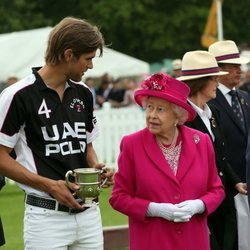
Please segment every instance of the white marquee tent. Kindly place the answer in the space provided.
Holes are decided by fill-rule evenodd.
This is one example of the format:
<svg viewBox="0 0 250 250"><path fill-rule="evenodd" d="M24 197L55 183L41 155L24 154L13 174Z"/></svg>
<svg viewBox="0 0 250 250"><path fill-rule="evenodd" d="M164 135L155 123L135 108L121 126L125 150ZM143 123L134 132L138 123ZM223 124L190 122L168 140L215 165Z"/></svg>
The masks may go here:
<svg viewBox="0 0 250 250"><path fill-rule="evenodd" d="M50 27L36 29L2 34L0 34L0 66L1 70L0 77L0 81L4 81L11 75L16 75L19 79L31 73L31 68L35 66L42 66L44 63L44 54L46 49L49 33L52 28ZM135 76L149 73L150 67L148 63L105 47L103 56L94 58L93 62L94 64L94 68L88 71L85 76L99 77L105 73L108 73L114 77Z"/></svg>

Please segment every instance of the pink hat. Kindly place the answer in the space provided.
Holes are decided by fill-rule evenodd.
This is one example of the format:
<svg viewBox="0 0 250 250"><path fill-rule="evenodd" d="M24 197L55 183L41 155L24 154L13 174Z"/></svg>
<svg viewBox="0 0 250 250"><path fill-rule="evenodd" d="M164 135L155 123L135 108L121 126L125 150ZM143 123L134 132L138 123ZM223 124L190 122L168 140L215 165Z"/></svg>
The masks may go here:
<svg viewBox="0 0 250 250"><path fill-rule="evenodd" d="M187 100L190 90L188 86L180 81L164 73L156 73L146 78L141 84L141 89L135 91L134 97L136 102L142 107L142 101L144 97L157 97L165 100L171 103L173 103L180 107L184 109L188 112L188 121L192 121L195 118L196 114L195 110L187 103Z"/></svg>

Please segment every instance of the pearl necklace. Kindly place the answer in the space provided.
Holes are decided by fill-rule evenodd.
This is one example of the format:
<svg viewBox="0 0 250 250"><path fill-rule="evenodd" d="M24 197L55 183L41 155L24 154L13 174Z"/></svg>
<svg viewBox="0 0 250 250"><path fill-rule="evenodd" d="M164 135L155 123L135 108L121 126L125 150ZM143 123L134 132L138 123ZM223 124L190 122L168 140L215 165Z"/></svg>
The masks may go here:
<svg viewBox="0 0 250 250"><path fill-rule="evenodd" d="M178 136L178 129L176 129L174 137L172 142L170 146L166 148L158 138L157 141L157 142L165 158L170 166L171 170L173 171L174 175L176 175L178 166L181 149L182 144L182 140L176 147L176 143Z"/></svg>

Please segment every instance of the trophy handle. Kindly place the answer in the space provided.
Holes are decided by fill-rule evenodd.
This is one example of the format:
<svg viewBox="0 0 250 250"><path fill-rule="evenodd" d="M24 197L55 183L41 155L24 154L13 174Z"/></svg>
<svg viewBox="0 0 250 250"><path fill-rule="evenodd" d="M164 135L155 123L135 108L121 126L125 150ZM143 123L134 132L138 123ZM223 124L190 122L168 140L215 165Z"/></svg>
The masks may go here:
<svg viewBox="0 0 250 250"><path fill-rule="evenodd" d="M71 170L67 171L67 173L65 175L65 179L67 187L70 188L69 176L75 176L73 171Z"/></svg>
<svg viewBox="0 0 250 250"><path fill-rule="evenodd" d="M105 178L101 183L100 187L103 187L106 183L108 179L109 178ZM103 167L105 168L103 168L100 170L100 174L107 173L107 168Z"/></svg>

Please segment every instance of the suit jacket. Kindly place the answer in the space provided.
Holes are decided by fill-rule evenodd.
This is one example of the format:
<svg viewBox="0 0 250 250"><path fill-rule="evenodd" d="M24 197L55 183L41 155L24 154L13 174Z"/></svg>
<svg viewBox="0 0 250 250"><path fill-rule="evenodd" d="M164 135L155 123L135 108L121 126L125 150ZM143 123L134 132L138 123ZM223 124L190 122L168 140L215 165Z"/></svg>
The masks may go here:
<svg viewBox="0 0 250 250"><path fill-rule="evenodd" d="M239 97L242 109L245 122L245 132L241 127L239 122L236 116L231 107L227 101L225 97L219 89L217 89L217 97L209 102L209 103L214 105L220 111L222 128L224 132L227 148L225 153L229 163L235 172L243 182L246 182L246 155L247 139L248 129L250 122L250 113L249 98L247 93L237 89L237 93Z"/></svg>
<svg viewBox="0 0 250 250"><path fill-rule="evenodd" d="M5 177L1 175L0 176L0 191L5 184Z"/></svg>
<svg viewBox="0 0 250 250"><path fill-rule="evenodd" d="M155 136L146 128L128 136L126 136L122 139L118 164L119 168L115 176L115 182L110 200L110 203L113 208L129 216L129 228L130 250L149 250L153 249L158 250L174 249L197 250L209 250L209 236L207 224L207 215L211 214L219 205L224 197L224 192L222 184L216 170L215 157L212 144L208 135L184 126L179 127L182 140L182 147L178 167L177 175L175 177L172 171L156 141ZM177 223L163 219L159 217L146 217L147 209L150 202L165 203L171 203L176 204L188 199L200 199L205 203L206 211L202 214L193 216L189 222L181 223Z"/></svg>
<svg viewBox="0 0 250 250"><path fill-rule="evenodd" d="M246 174L247 172L246 176L247 182L248 194L248 198L249 208L250 206L250 131L249 129L248 138L248 142L246 152L246 167L247 169Z"/></svg>
<svg viewBox="0 0 250 250"><path fill-rule="evenodd" d="M4 245L5 241L5 239L2 225L1 218L0 216L0 246ZM5 184L5 177L0 175L0 191Z"/></svg>
<svg viewBox="0 0 250 250"><path fill-rule="evenodd" d="M192 122L186 122L185 125L194 129L196 129L204 133L208 134L213 144L216 157L216 163L218 172L224 186L234 191L235 189L235 185L241 181L237 174L234 171L230 165L227 159L226 153L227 147L225 144L225 138L222 126L222 122L220 117L219 110L214 106L210 104L209 106L212 112L212 123L211 128L215 138L214 142L206 126L198 114Z"/></svg>
<svg viewBox="0 0 250 250"><path fill-rule="evenodd" d="M5 240L4 233L1 220L1 216L0 218L0 246L4 245L5 244Z"/></svg>
<svg viewBox="0 0 250 250"><path fill-rule="evenodd" d="M225 153L226 149L224 134L222 128L219 111L214 106L210 105L209 106L212 112L211 124L211 128L215 138L213 142L216 158L216 163L219 175L225 187L226 198L215 212L209 216L208 221L211 234L210 238L211 242L211 249L219 249L232 250L237 244L237 225L236 212L235 210L233 193L236 192L235 185L241 181L232 168L227 160ZM190 127L198 130L208 134L212 141L212 138L207 128L202 120L198 114L195 119L191 122L187 122L186 125ZM213 247L213 245L217 245L217 248ZM230 223L227 222L230 218Z"/></svg>

